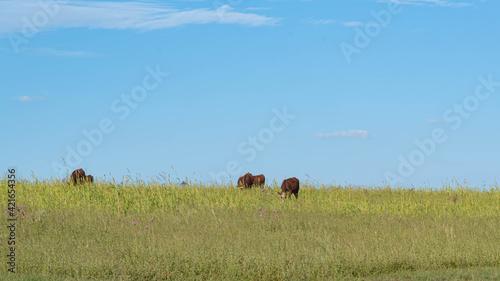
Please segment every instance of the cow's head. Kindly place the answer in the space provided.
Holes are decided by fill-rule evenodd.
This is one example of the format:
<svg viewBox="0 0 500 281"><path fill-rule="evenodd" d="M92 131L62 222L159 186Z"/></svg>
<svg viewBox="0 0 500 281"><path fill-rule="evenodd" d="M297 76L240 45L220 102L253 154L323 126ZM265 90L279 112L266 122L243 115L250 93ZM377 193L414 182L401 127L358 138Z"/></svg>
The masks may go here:
<svg viewBox="0 0 500 281"><path fill-rule="evenodd" d="M284 192L277 192L279 196L280 195L281 196L283 203L286 198L286 193Z"/></svg>

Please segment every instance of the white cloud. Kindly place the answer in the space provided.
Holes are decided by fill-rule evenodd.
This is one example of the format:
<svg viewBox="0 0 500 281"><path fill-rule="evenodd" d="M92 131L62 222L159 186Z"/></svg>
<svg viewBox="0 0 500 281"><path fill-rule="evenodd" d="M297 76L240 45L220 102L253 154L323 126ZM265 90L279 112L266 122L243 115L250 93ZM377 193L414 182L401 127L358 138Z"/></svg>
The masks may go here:
<svg viewBox="0 0 500 281"><path fill-rule="evenodd" d="M350 21L348 22L342 22L342 25L349 27L360 26L366 25L364 23L356 21Z"/></svg>
<svg viewBox="0 0 500 281"><path fill-rule="evenodd" d="M455 2L444 0L381 0L378 2L393 2L404 5L420 5L418 6L427 5L439 6L450 7L464 7L473 5L471 3L463 2Z"/></svg>
<svg viewBox="0 0 500 281"><path fill-rule="evenodd" d="M343 131L337 132L339 131L335 131L332 133L318 133L317 132L316 137L321 138L334 138L338 137L357 138L361 138L365 139L370 137L370 136L366 130L350 130L348 131Z"/></svg>
<svg viewBox="0 0 500 281"><path fill-rule="evenodd" d="M339 24L347 27L362 26L366 25L365 24L365 23L357 21L340 21L329 19L318 19L306 18L302 20L302 22L315 25L335 24Z"/></svg>
<svg viewBox="0 0 500 281"><path fill-rule="evenodd" d="M55 11L53 15L48 14L48 21L42 26L38 27L39 30L66 28L115 29L150 30L175 27L188 24L206 24L210 23L229 24L236 24L250 26L274 25L282 19L263 16L252 13L237 12L229 6L225 5L216 10L212 9L200 9L180 10L159 3L143 2L115 2L107 1L103 2L91 1L60 1L57 5L50 8ZM20 32L26 24L25 19L33 23L33 15L47 14L37 1L17 0L0 1L0 34L5 34L9 32ZM55 1L40 1L54 5Z"/></svg>
<svg viewBox="0 0 500 281"><path fill-rule="evenodd" d="M39 100L43 100L46 99L46 96L18 96L13 98L22 102L31 102Z"/></svg>
<svg viewBox="0 0 500 281"><path fill-rule="evenodd" d="M245 10L270 10L273 8L267 7L249 7L245 8Z"/></svg>
<svg viewBox="0 0 500 281"><path fill-rule="evenodd" d="M320 19L316 20L312 19L306 19L305 22L307 22L307 23L316 25L331 24L336 23L336 21L329 19Z"/></svg>

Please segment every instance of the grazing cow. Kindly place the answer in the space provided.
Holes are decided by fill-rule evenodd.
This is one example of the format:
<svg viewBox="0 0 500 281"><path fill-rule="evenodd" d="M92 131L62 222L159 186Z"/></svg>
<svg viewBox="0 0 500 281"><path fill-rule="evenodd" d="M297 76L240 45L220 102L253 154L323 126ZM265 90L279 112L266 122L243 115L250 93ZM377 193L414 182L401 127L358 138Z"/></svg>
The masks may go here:
<svg viewBox="0 0 500 281"><path fill-rule="evenodd" d="M71 175L71 181L74 185L75 184L85 181L87 178L83 169L76 169L78 170L73 171Z"/></svg>
<svg viewBox="0 0 500 281"><path fill-rule="evenodd" d="M86 176L87 182L94 183L94 177L92 175L88 175Z"/></svg>
<svg viewBox="0 0 500 281"><path fill-rule="evenodd" d="M253 176L253 186L263 186L265 183L265 176L261 174L262 175L259 175Z"/></svg>
<svg viewBox="0 0 500 281"><path fill-rule="evenodd" d="M294 178L289 178L284 180L281 187L282 191L277 193L282 197L282 202L283 200L283 203L287 196L287 194L289 198L293 193L295 195L296 199L298 199L299 185L299 181L297 178L293 177Z"/></svg>
<svg viewBox="0 0 500 281"><path fill-rule="evenodd" d="M238 187L241 189L246 188L250 188L252 187L254 183L253 181L253 177L251 173L246 173L246 174L238 179Z"/></svg>

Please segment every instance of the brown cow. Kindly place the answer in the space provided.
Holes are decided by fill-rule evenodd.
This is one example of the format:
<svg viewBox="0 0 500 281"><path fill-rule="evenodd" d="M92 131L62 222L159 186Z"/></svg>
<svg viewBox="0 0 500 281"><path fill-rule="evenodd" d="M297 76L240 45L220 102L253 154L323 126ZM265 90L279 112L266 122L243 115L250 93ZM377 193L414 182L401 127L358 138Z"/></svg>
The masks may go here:
<svg viewBox="0 0 500 281"><path fill-rule="evenodd" d="M253 176L253 186L263 186L265 183L265 176L263 174L259 175Z"/></svg>
<svg viewBox="0 0 500 281"><path fill-rule="evenodd" d="M238 179L238 184L237 186L241 189L246 188L250 188L252 187L254 182L253 181L253 177L251 173L246 173L246 174Z"/></svg>
<svg viewBox="0 0 500 281"><path fill-rule="evenodd" d="M73 171L70 178L72 183L75 184L82 182L84 182L87 178L83 169L78 169L74 171Z"/></svg>
<svg viewBox="0 0 500 281"><path fill-rule="evenodd" d="M289 198L293 193L295 195L296 199L298 199L299 185L299 181L297 178L293 177L284 180L281 187L282 191L283 192L278 192L278 193L282 198L283 203L287 196L287 194Z"/></svg>
<svg viewBox="0 0 500 281"><path fill-rule="evenodd" d="M88 175L86 176L87 182L94 183L94 177L92 175Z"/></svg>

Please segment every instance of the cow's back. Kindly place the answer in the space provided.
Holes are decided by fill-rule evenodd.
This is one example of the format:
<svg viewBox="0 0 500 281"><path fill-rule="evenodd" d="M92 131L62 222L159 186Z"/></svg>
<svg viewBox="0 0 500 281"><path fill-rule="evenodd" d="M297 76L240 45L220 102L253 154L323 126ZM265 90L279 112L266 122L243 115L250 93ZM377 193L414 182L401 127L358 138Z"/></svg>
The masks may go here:
<svg viewBox="0 0 500 281"><path fill-rule="evenodd" d="M298 194L299 188L299 181L297 178L293 177L292 178L286 179L283 181L282 186L282 192L296 194Z"/></svg>
<svg viewBox="0 0 500 281"><path fill-rule="evenodd" d="M256 186L260 186L265 184L265 176L262 174L260 175L253 176L253 184Z"/></svg>
<svg viewBox="0 0 500 281"><path fill-rule="evenodd" d="M88 182L93 183L94 183L94 177L91 175L87 175L87 177L86 177Z"/></svg>

